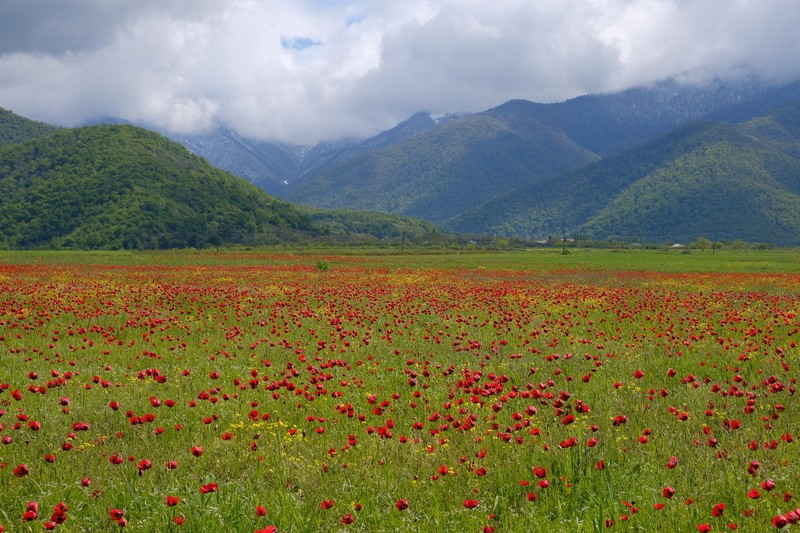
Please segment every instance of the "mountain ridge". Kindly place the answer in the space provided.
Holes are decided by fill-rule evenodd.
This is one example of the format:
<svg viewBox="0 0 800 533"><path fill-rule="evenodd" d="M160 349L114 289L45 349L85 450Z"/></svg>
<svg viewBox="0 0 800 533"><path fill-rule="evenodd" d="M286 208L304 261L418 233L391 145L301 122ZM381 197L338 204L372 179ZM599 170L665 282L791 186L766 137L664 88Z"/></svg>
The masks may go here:
<svg viewBox="0 0 800 533"><path fill-rule="evenodd" d="M800 243L800 104L799 98L741 124L718 122L696 122L680 127L639 146L583 167L550 178L538 184L522 186L442 224L451 230L466 232L487 228L496 233L537 238L571 232L591 238L630 240L640 238L657 241L715 235L720 238L793 245ZM497 216L499 208L504 212L502 217Z"/></svg>

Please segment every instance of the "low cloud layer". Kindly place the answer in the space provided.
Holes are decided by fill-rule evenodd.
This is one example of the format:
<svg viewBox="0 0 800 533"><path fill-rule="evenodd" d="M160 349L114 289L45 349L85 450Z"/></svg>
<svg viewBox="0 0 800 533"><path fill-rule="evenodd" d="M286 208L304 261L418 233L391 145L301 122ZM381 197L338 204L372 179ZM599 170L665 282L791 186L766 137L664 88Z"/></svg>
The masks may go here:
<svg viewBox="0 0 800 533"><path fill-rule="evenodd" d="M161 0L10 0L0 3L0 106L32 118L69 126L104 118L121 118L179 132L199 132L222 124L247 136L303 144L349 136L366 136L391 126L418 111L445 112L480 111L516 97L541 102L558 101L586 93L616 90L681 73L700 79L749 71L775 81L800 79L800 35L795 26L800 17L800 2L779 0L505 0L496 3L479 0L406 0L402 2L370 0Z"/></svg>

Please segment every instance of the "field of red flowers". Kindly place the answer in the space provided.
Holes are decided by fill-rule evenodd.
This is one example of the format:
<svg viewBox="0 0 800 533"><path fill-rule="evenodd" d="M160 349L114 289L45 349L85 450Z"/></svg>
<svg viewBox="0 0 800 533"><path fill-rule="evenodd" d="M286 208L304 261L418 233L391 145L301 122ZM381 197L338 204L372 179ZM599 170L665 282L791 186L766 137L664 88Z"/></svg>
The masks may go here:
<svg viewBox="0 0 800 533"><path fill-rule="evenodd" d="M87 262L0 264L0 531L111 531L123 526L135 531L723 531L775 531L800 521L800 412L796 396L800 326L800 275L772 273L672 273L627 269L473 268L446 258L414 269L382 257L318 257L285 255L192 264L96 264Z"/></svg>

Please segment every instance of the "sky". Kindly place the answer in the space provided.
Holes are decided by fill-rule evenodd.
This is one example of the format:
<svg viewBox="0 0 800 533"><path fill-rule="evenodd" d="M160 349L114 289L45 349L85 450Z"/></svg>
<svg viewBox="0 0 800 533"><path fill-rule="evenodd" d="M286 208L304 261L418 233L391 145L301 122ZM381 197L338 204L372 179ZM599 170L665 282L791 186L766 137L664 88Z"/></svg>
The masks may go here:
<svg viewBox="0 0 800 533"><path fill-rule="evenodd" d="M1 0L0 5L0 106L23 116L63 126L75 126L102 119L117 118L175 133L200 133L222 125L247 137L306 145L347 137L365 137L389 128L417 112L478 112L517 98L540 102L561 101L584 94L615 91L676 75L695 83L749 72L779 83L800 78L800 0Z"/></svg>

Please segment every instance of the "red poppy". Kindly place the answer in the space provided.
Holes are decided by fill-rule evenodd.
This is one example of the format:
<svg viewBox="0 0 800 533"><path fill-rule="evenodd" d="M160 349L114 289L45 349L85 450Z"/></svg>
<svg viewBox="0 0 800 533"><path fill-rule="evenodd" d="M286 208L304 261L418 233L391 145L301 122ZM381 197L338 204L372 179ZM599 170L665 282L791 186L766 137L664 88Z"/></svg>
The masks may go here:
<svg viewBox="0 0 800 533"><path fill-rule="evenodd" d="M203 452L203 448L199 446L192 446L191 449L191 453L194 457L198 457L202 456Z"/></svg>
<svg viewBox="0 0 800 533"><path fill-rule="evenodd" d="M255 510L255 512L256 516L261 517L265 516L267 513L267 508L261 505L258 505Z"/></svg>
<svg viewBox="0 0 800 533"><path fill-rule="evenodd" d="M124 511L120 509L116 508L109 510L109 515L112 520L118 521L123 518L124 515Z"/></svg>
<svg viewBox="0 0 800 533"><path fill-rule="evenodd" d="M723 503L717 503L713 508L711 512L711 516L717 517L722 516L726 509L726 505Z"/></svg>
<svg viewBox="0 0 800 533"><path fill-rule="evenodd" d="M667 498L671 498L675 495L676 491L675 489L669 486L665 486L662 490L662 493L663 497Z"/></svg>
<svg viewBox="0 0 800 533"><path fill-rule="evenodd" d="M171 507L176 505L180 502L180 498L176 496L171 495L167 495L165 501L166 505Z"/></svg>
<svg viewBox="0 0 800 533"><path fill-rule="evenodd" d="M752 499L756 499L760 498L761 494L759 493L761 492L756 489L751 489L747 494L748 498Z"/></svg>
<svg viewBox="0 0 800 533"><path fill-rule="evenodd" d="M408 509L409 507L409 501L405 499L400 499L396 502L395 506L398 511L403 511Z"/></svg>
<svg viewBox="0 0 800 533"><path fill-rule="evenodd" d="M347 525L351 524L355 521L355 517L351 514L346 514L341 517L341 523L345 525Z"/></svg>
<svg viewBox="0 0 800 533"><path fill-rule="evenodd" d="M332 508L335 504L335 500L323 500L320 505L321 508L326 510Z"/></svg>
<svg viewBox="0 0 800 533"><path fill-rule="evenodd" d="M16 477L23 477L27 475L28 475L29 471L28 466L25 464L20 464L14 469L13 474Z"/></svg>
<svg viewBox="0 0 800 533"><path fill-rule="evenodd" d="M209 484L205 484L200 487L200 493L203 494L215 493L218 489L218 484L216 483L207 483Z"/></svg>
<svg viewBox="0 0 800 533"><path fill-rule="evenodd" d="M466 499L468 500L464 500L463 504L465 508L469 509L473 509L479 506L479 502L477 500L473 499Z"/></svg>
<svg viewBox="0 0 800 533"><path fill-rule="evenodd" d="M711 527L710 524L704 523L706 524L697 524L697 528L699 533L707 533L711 531Z"/></svg>

